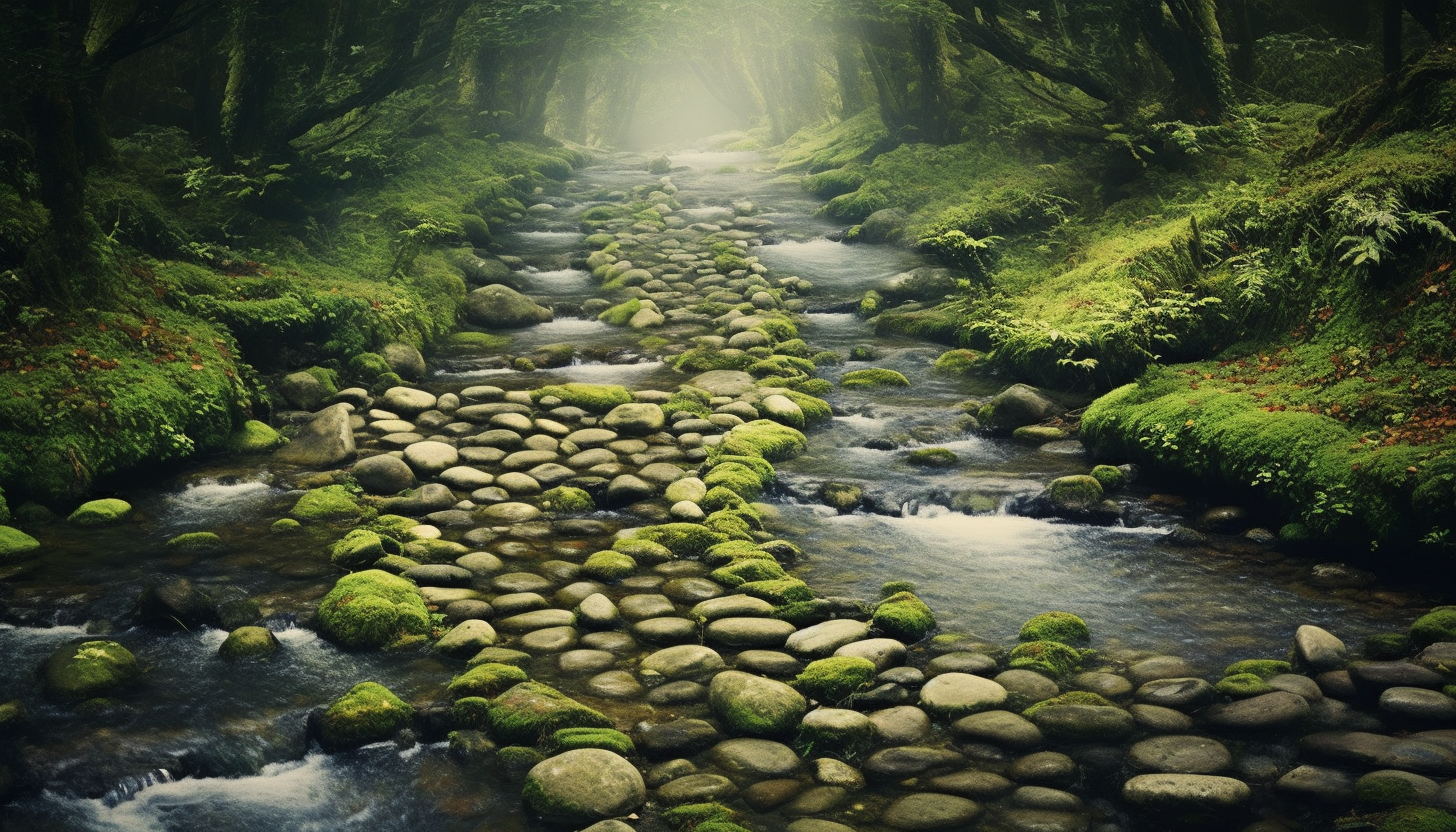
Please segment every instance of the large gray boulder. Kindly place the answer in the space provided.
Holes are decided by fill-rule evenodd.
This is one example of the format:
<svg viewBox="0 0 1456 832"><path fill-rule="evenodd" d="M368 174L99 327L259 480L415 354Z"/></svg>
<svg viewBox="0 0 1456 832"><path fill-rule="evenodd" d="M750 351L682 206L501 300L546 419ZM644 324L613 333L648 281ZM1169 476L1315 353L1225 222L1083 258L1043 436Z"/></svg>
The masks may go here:
<svg viewBox="0 0 1456 832"><path fill-rule="evenodd" d="M554 316L552 310L507 286L497 284L483 287L468 293L466 305L466 316L469 321L480 326L496 328L518 328L551 321Z"/></svg>
<svg viewBox="0 0 1456 832"><path fill-rule="evenodd" d="M368 493L379 495L391 495L416 486L417 481L411 467L399 457L388 454L382 454L361 460L352 468L352 473L359 485Z"/></svg>
<svg viewBox="0 0 1456 832"><path fill-rule="evenodd" d="M419 381L423 379L428 371L424 358L418 349L412 345L398 342L394 342L384 345L380 350L380 354L390 369L404 379L411 381Z"/></svg>
<svg viewBox="0 0 1456 832"><path fill-rule="evenodd" d="M807 711L807 703L802 695L786 684L739 671L724 671L715 675L709 687L709 705L715 715L731 731L737 734L752 736L769 736L790 734L797 726Z"/></svg>
<svg viewBox="0 0 1456 832"><path fill-rule="evenodd" d="M314 411L320 408L331 392L319 378L305 370L285 375L279 382L279 391L288 403L299 410Z"/></svg>
<svg viewBox="0 0 1456 832"><path fill-rule="evenodd" d="M641 775L633 764L611 751L587 748L568 751L543 761L529 771L523 789L523 797L528 807L548 822L581 825L627 815L642 805L646 799L646 787Z"/></svg>
<svg viewBox="0 0 1456 832"><path fill-rule="evenodd" d="M1024 384L1015 384L999 393L979 411L978 417L982 423L994 429L1009 431L1022 426L1036 424L1064 412L1062 408L1038 389Z"/></svg>
<svg viewBox="0 0 1456 832"><path fill-rule="evenodd" d="M321 410L308 422L300 426L290 439L289 443L276 452L276 457L282 462L308 468L328 468L353 460L357 453L350 421L350 413L348 405L340 403Z"/></svg>

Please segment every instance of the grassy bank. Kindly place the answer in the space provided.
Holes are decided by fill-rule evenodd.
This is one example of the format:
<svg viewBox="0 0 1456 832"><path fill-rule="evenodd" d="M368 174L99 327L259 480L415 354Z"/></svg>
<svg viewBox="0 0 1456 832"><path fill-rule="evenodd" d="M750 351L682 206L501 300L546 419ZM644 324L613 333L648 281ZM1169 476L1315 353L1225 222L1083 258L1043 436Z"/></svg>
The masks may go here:
<svg viewBox="0 0 1456 832"><path fill-rule="evenodd" d="M1448 281L1456 246L1445 209L1456 203L1456 128L1450 54L1441 52L1413 67L1399 85L1369 88L1335 109L1303 104L1245 105L1216 127L1163 122L1134 129L1111 124L1094 138L1062 124L1058 140L1036 144L1007 126L999 139L946 146L908 145L874 156L873 128L860 121L799 135L784 151L781 163L827 200L823 212L850 225L848 236L892 240L936 255L960 276L959 290L938 306L862 307L883 328L917 332L975 352L973 361L960 352L957 366L1015 381L1109 393L1085 413L1083 434L1100 456L1267 502L1287 518L1289 539L1337 541L1371 548L1414 545L1417 552L1446 552L1456 494L1456 313Z"/></svg>
<svg viewBox="0 0 1456 832"><path fill-rule="evenodd" d="M99 245L105 292L84 309L10 305L2 309L9 324L0 341L0 483L12 504L30 498L59 507L90 492L97 481L139 465L223 449L248 418L265 417L275 406L260 378L312 365L333 373L341 383L380 384L392 378L374 350L391 341L427 348L454 330L467 288L462 270L472 248L492 245L491 232L568 174L580 157L560 147L468 138L442 117L441 122L408 131L386 119L325 150L303 153L288 163L221 172L204 162L180 131L144 128L116 141L116 163L88 177L88 204L105 237ZM39 233L44 217L14 192L0 189L0 218L5 250L20 251Z"/></svg>

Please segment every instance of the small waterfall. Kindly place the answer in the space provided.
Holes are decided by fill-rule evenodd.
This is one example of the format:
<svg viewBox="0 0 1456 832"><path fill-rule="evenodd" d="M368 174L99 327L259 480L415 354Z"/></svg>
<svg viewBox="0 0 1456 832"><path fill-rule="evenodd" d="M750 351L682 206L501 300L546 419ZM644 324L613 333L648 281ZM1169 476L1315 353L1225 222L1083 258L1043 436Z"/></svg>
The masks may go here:
<svg viewBox="0 0 1456 832"><path fill-rule="evenodd" d="M166 769L158 768L140 775L124 777L104 794L103 801L108 808L113 808L120 804L134 799L140 792L149 787L165 783L175 782L176 778Z"/></svg>

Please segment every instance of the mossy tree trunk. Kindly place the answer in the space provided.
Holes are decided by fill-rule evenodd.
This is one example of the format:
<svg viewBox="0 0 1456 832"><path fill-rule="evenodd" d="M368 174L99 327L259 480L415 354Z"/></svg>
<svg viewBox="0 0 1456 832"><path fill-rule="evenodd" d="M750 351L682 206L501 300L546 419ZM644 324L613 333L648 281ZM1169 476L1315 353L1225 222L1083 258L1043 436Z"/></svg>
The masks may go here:
<svg viewBox="0 0 1456 832"><path fill-rule="evenodd" d="M1212 0L1166 0L1166 2L1142 2L1138 8L1138 19L1145 41L1171 75L1174 88L1172 99L1176 117L1199 122L1216 122L1222 119L1228 106L1233 102L1232 81L1221 32Z"/></svg>

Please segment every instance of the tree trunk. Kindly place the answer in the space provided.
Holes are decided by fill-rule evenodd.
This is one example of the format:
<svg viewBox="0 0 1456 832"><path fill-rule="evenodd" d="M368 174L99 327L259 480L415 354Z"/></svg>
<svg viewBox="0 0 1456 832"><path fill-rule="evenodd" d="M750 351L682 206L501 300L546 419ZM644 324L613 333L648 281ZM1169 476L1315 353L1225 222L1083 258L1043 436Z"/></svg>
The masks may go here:
<svg viewBox="0 0 1456 832"><path fill-rule="evenodd" d="M92 245L97 231L85 208L85 162L77 137L76 97L63 78L56 77L31 93L25 104L26 117L34 132L33 144L42 204L50 214L46 232L28 254L25 269L36 298L56 298L68 303L94 296L98 289L96 260Z"/></svg>
<svg viewBox="0 0 1456 832"><path fill-rule="evenodd" d="M271 0L234 0L230 12L227 47L227 76L220 116L221 133L230 157L229 162L255 155L261 151L267 137L266 105L274 80L273 63L268 57L265 44L271 40L273 10L267 6Z"/></svg>
<svg viewBox="0 0 1456 832"><path fill-rule="evenodd" d="M862 61L857 53L857 43L850 37L840 37L836 44L835 53L837 85L840 97L840 117L846 119L858 113L866 107L868 103L861 75Z"/></svg>
<svg viewBox="0 0 1456 832"><path fill-rule="evenodd" d="M1386 75L1392 77L1396 76L1401 72L1403 62L1402 27L1402 19L1403 5L1402 0L1382 0L1381 11L1383 68Z"/></svg>
<svg viewBox="0 0 1456 832"><path fill-rule="evenodd" d="M1222 119L1227 107L1233 100L1231 76L1212 0L1168 0L1164 3L1148 3L1143 6L1140 21L1142 31L1150 47L1172 75L1175 88L1174 102L1179 117L1203 122L1216 122Z"/></svg>
<svg viewBox="0 0 1456 832"><path fill-rule="evenodd" d="M914 126L917 132L916 140L941 145L947 140L949 129L949 107L945 68L947 60L947 47L943 29L926 21L918 21L912 25L911 36L912 49L918 73L916 81L916 99Z"/></svg>
<svg viewBox="0 0 1456 832"><path fill-rule="evenodd" d="M1233 78L1246 89L1253 87L1256 69L1256 39L1248 8L1248 0L1227 0L1226 10L1227 30L1231 36L1230 41L1234 48L1230 57L1230 66Z"/></svg>
<svg viewBox="0 0 1456 832"><path fill-rule="evenodd" d="M588 141L587 129L588 97L592 66L588 61L577 61L564 72L560 82L560 115L561 131L564 138L570 141L583 144Z"/></svg>

